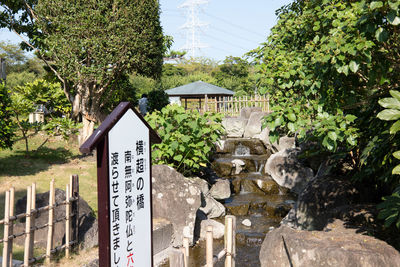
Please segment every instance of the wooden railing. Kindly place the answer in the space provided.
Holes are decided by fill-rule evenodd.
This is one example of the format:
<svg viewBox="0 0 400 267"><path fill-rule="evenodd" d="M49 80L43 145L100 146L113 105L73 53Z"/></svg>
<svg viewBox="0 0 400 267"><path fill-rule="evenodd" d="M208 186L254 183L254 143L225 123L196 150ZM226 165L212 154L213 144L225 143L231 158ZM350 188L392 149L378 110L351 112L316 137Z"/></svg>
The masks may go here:
<svg viewBox="0 0 400 267"><path fill-rule="evenodd" d="M202 113L207 111L221 113L227 116L236 116L240 115L240 111L245 107L259 107L265 112L270 112L269 96L261 95L263 96L257 95L252 96L234 97L209 97L206 95L204 100L204 104L201 108Z"/></svg>
<svg viewBox="0 0 400 267"><path fill-rule="evenodd" d="M52 254L65 249L65 256L69 257L71 246L78 242L79 212L79 179L77 175L72 175L70 179L70 183L66 185L66 200L60 203L55 203L55 194L54 179L50 182L49 205L44 207L36 208L36 184L27 187L27 192L26 213L14 215L14 199L15 189L13 188L5 192L5 202L4 219L0 221L0 225L3 224L4 228L4 236L0 243L3 243L3 250L2 267L8 267L12 266L13 244L13 239L25 235L24 260L22 266L28 266L44 258L48 264L50 262ZM34 237L35 231L47 227L48 231L46 254L36 257L33 256L34 242ZM54 224L65 220L65 244L54 248L53 247ZM35 215L48 210L48 223L44 225L35 226ZM13 222L25 217L25 231L21 233L13 233ZM66 205L66 214L64 218L54 219L54 209L61 205Z"/></svg>
<svg viewBox="0 0 400 267"><path fill-rule="evenodd" d="M224 248L214 256L213 241L213 226L207 226L206 239L206 264L202 267L213 267L214 265L225 257L225 267L235 267L236 257L236 217L232 215L226 215L225 220ZM172 250L169 256L169 262L171 267L185 267L194 266L194 264L189 262L189 239L185 237L183 240L183 247L179 250Z"/></svg>

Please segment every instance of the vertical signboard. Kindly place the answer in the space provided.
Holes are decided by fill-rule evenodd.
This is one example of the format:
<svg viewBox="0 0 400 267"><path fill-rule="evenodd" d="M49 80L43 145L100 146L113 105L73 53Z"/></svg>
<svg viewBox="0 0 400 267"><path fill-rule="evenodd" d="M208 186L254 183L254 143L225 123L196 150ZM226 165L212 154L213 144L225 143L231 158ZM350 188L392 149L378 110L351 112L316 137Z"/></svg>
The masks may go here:
<svg viewBox="0 0 400 267"><path fill-rule="evenodd" d="M151 237L151 198L150 185L151 181L150 172L151 165L150 150L149 130L132 110L128 109L126 112L112 128L108 134L108 143L109 151L108 155L109 173L109 200L110 254L111 266L138 267L142 267L151 266L152 262Z"/></svg>

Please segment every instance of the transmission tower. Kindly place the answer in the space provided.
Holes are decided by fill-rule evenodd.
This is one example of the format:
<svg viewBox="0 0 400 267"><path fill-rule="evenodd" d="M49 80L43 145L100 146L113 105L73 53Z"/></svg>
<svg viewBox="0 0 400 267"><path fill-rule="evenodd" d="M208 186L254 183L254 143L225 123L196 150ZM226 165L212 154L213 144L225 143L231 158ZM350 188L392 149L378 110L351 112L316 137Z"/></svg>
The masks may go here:
<svg viewBox="0 0 400 267"><path fill-rule="evenodd" d="M189 55L193 58L195 58L195 51L203 48L208 47L207 44L201 43L198 36L200 32L199 30L203 27L209 25L200 21L198 16L201 9L200 6L208 3L208 0L187 0L181 5L177 8L185 9L186 13L186 23L180 27L186 31L186 43L181 49L187 51Z"/></svg>

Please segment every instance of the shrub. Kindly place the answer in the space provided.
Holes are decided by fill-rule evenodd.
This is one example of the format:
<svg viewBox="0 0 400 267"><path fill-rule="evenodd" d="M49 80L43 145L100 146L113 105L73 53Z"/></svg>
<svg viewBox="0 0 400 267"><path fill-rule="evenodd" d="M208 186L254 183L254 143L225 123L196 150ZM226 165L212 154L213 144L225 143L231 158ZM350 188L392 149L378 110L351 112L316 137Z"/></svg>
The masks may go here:
<svg viewBox="0 0 400 267"><path fill-rule="evenodd" d="M148 95L148 111L151 112L152 112L156 110L160 111L163 108L169 104L169 98L167 94L163 90L159 89L151 91L150 91Z"/></svg>
<svg viewBox="0 0 400 267"><path fill-rule="evenodd" d="M12 124L11 113L11 100L7 90L5 86L0 82L0 149L9 148L11 148L12 144L12 139L14 135L13 122Z"/></svg>
<svg viewBox="0 0 400 267"><path fill-rule="evenodd" d="M203 116L197 111L185 112L184 108L177 105L168 105L160 111L156 111L150 114L145 117L148 122L158 133L162 139L162 144L153 144L153 163L158 164L166 164L174 168L186 176L198 173L201 167L205 167L208 162L209 157L213 151L215 143L219 139L223 132L223 128L221 123L222 119L222 114L205 113Z"/></svg>

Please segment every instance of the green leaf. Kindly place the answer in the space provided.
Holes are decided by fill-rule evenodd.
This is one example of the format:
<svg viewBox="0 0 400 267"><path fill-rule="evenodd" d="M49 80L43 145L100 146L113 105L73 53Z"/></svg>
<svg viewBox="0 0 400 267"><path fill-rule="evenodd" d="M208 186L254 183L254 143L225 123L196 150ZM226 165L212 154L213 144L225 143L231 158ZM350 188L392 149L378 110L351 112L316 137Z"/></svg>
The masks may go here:
<svg viewBox="0 0 400 267"><path fill-rule="evenodd" d="M378 28L375 33L375 35L376 39L380 42L385 42L387 41L389 36L388 32L384 29L380 28Z"/></svg>
<svg viewBox="0 0 400 267"><path fill-rule="evenodd" d="M356 140L351 136L349 136L346 140L349 144L353 146L356 145Z"/></svg>
<svg viewBox="0 0 400 267"><path fill-rule="evenodd" d="M400 101L400 92L395 90L391 90L389 91L391 95L391 96L395 98Z"/></svg>
<svg viewBox="0 0 400 267"><path fill-rule="evenodd" d="M382 107L392 109L400 109L400 101L395 98L382 98L384 99L380 99L378 102Z"/></svg>
<svg viewBox="0 0 400 267"><path fill-rule="evenodd" d="M183 156L181 155L177 155L173 157L173 159L179 162L182 160Z"/></svg>
<svg viewBox="0 0 400 267"><path fill-rule="evenodd" d="M400 110L392 109L386 109L378 113L377 117L382 120L395 120L400 119Z"/></svg>
<svg viewBox="0 0 400 267"><path fill-rule="evenodd" d="M355 61L351 61L349 65L350 70L354 73L355 73L357 72L359 68L359 63L358 65Z"/></svg>
<svg viewBox="0 0 400 267"><path fill-rule="evenodd" d="M287 124L288 129L292 132L294 133L296 130L294 123L290 122Z"/></svg>
<svg viewBox="0 0 400 267"><path fill-rule="evenodd" d="M398 165L392 170L392 174L395 175L395 174L400 175L400 165Z"/></svg>
<svg viewBox="0 0 400 267"><path fill-rule="evenodd" d="M293 122L296 121L296 115L293 113L289 113L287 116L289 120Z"/></svg>
<svg viewBox="0 0 400 267"><path fill-rule="evenodd" d="M336 141L337 139L337 134L334 132L332 131L328 133L328 136L331 140Z"/></svg>
<svg viewBox="0 0 400 267"><path fill-rule="evenodd" d="M393 156L398 159L400 159L400 151L397 151L393 153Z"/></svg>
<svg viewBox="0 0 400 267"><path fill-rule="evenodd" d="M381 8L383 6L383 2L381 1L373 1L372 3L371 1L370 8L372 10L376 10L374 9Z"/></svg>
<svg viewBox="0 0 400 267"><path fill-rule="evenodd" d="M391 127L390 130L390 134L394 134L398 132L400 129L400 120L396 121Z"/></svg>
<svg viewBox="0 0 400 267"><path fill-rule="evenodd" d="M397 14L396 10L390 10L387 16L388 21L393 25L395 25L395 26L400 24L400 18L396 16L398 15Z"/></svg>

